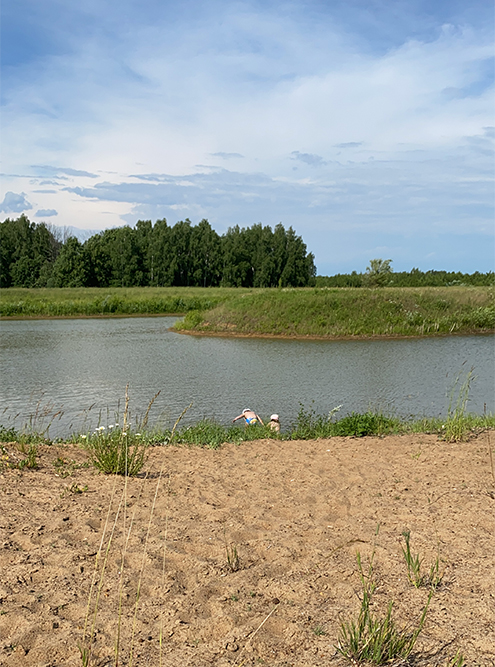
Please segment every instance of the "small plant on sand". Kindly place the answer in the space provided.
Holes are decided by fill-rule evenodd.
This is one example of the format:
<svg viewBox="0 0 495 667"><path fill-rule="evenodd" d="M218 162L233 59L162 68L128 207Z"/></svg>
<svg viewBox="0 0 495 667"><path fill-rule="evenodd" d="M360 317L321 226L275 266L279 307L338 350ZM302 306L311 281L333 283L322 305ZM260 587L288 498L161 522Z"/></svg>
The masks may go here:
<svg viewBox="0 0 495 667"><path fill-rule="evenodd" d="M463 655L460 651L457 651L455 655L449 660L446 666L447 667L466 667L467 664L465 659Z"/></svg>
<svg viewBox="0 0 495 667"><path fill-rule="evenodd" d="M22 459L17 463L17 467L21 470L25 468L30 469L38 469L38 451L36 445L32 444L28 449L21 447L21 451L26 455L26 458Z"/></svg>
<svg viewBox="0 0 495 667"><path fill-rule="evenodd" d="M437 556L434 562L430 567L428 574L421 573L421 566L423 561L418 554L413 555L410 546L410 531L406 530L402 532L405 542L405 547L401 547L407 567L409 581L417 588L423 586L430 587L434 590L440 586L443 576L440 572L439 556Z"/></svg>
<svg viewBox="0 0 495 667"><path fill-rule="evenodd" d="M224 539L226 556L227 566L230 572L237 572L240 568L240 560L236 545L227 541L226 530L224 526Z"/></svg>
<svg viewBox="0 0 495 667"><path fill-rule="evenodd" d="M381 616L372 612L370 608L372 595L377 587L373 577L373 567L374 551L371 557L367 572L363 568L360 553L356 555L362 588L361 608L356 620L342 621L340 631L337 648L338 652L354 664L370 663L374 665L383 665L399 660L405 660L411 653L418 637L424 625L432 593L430 593L427 603L424 608L417 627L413 630L404 629L399 630L392 616L393 602L388 603L386 614Z"/></svg>

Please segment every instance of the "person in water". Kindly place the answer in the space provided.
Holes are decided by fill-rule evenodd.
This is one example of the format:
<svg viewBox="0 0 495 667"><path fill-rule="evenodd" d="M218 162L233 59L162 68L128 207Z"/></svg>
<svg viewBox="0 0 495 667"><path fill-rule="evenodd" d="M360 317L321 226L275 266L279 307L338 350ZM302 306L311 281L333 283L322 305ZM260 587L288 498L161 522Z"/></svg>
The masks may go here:
<svg viewBox="0 0 495 667"><path fill-rule="evenodd" d="M244 409L242 413L238 416L232 420L233 423L241 418L245 420L245 426L253 425L257 423L264 425L262 419L253 411L249 409Z"/></svg>
<svg viewBox="0 0 495 667"><path fill-rule="evenodd" d="M271 430L276 433L280 433L280 423L278 414L272 414L268 425Z"/></svg>

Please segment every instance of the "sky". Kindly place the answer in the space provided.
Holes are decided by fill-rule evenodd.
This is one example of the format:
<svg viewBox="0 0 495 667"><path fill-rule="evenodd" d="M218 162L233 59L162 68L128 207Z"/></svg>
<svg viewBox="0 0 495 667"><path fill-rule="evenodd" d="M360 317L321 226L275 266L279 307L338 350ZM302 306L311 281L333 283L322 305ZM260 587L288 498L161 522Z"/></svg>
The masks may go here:
<svg viewBox="0 0 495 667"><path fill-rule="evenodd" d="M492 0L334 0L255 1L85 0L81 4L58 0L2 0L1 171L0 220L26 214L31 221L95 231L165 217L171 225L188 217L195 225L205 217L220 235L233 225L291 225L314 254L318 275L364 271L372 258L392 259L393 270L491 271L495 269L494 210L494 13Z"/></svg>

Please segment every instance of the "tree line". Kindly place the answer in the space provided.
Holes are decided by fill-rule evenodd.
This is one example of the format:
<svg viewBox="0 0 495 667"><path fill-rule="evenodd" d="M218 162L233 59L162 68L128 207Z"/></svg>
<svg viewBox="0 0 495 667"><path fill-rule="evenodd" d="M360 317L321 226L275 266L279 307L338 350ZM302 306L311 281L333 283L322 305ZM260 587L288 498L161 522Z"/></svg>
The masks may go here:
<svg viewBox="0 0 495 667"><path fill-rule="evenodd" d="M431 270L424 272L415 267L409 272L394 272L391 266L392 260L372 259L365 272L361 273L354 271L349 274L338 274L331 276L316 276L315 285L320 288L327 287L352 287L356 288L365 287L383 287L387 286L402 287L436 287L461 285L480 286L495 286L495 272L482 273L477 271L471 274L459 272L451 272L440 270Z"/></svg>
<svg viewBox="0 0 495 667"><path fill-rule="evenodd" d="M49 287L216 286L243 287L306 286L314 283L316 272L313 253L307 252L306 245L290 226L287 231L281 223L274 228L257 224L247 228L232 227L223 235L218 235L205 218L195 226L187 219L170 226L165 219L155 221L138 221L134 227L127 226L106 230L91 237L83 243L73 236L64 239L62 229L43 223L32 223L24 214L16 219L7 219L0 224L0 287Z"/></svg>

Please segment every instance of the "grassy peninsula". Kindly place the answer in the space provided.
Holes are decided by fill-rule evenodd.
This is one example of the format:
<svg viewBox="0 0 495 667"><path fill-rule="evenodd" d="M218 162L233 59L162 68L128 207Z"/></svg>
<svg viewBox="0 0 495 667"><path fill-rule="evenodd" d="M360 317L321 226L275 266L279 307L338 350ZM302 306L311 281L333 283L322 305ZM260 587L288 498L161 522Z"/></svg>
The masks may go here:
<svg viewBox="0 0 495 667"><path fill-rule="evenodd" d="M334 338L354 336L366 337L379 336L419 336L441 334L495 332L495 314L494 291L492 287L447 287L443 288L383 288L379 289L327 288L309 288L254 291L250 293L237 293L211 309L191 311L174 327L180 331L212 334Z"/></svg>

